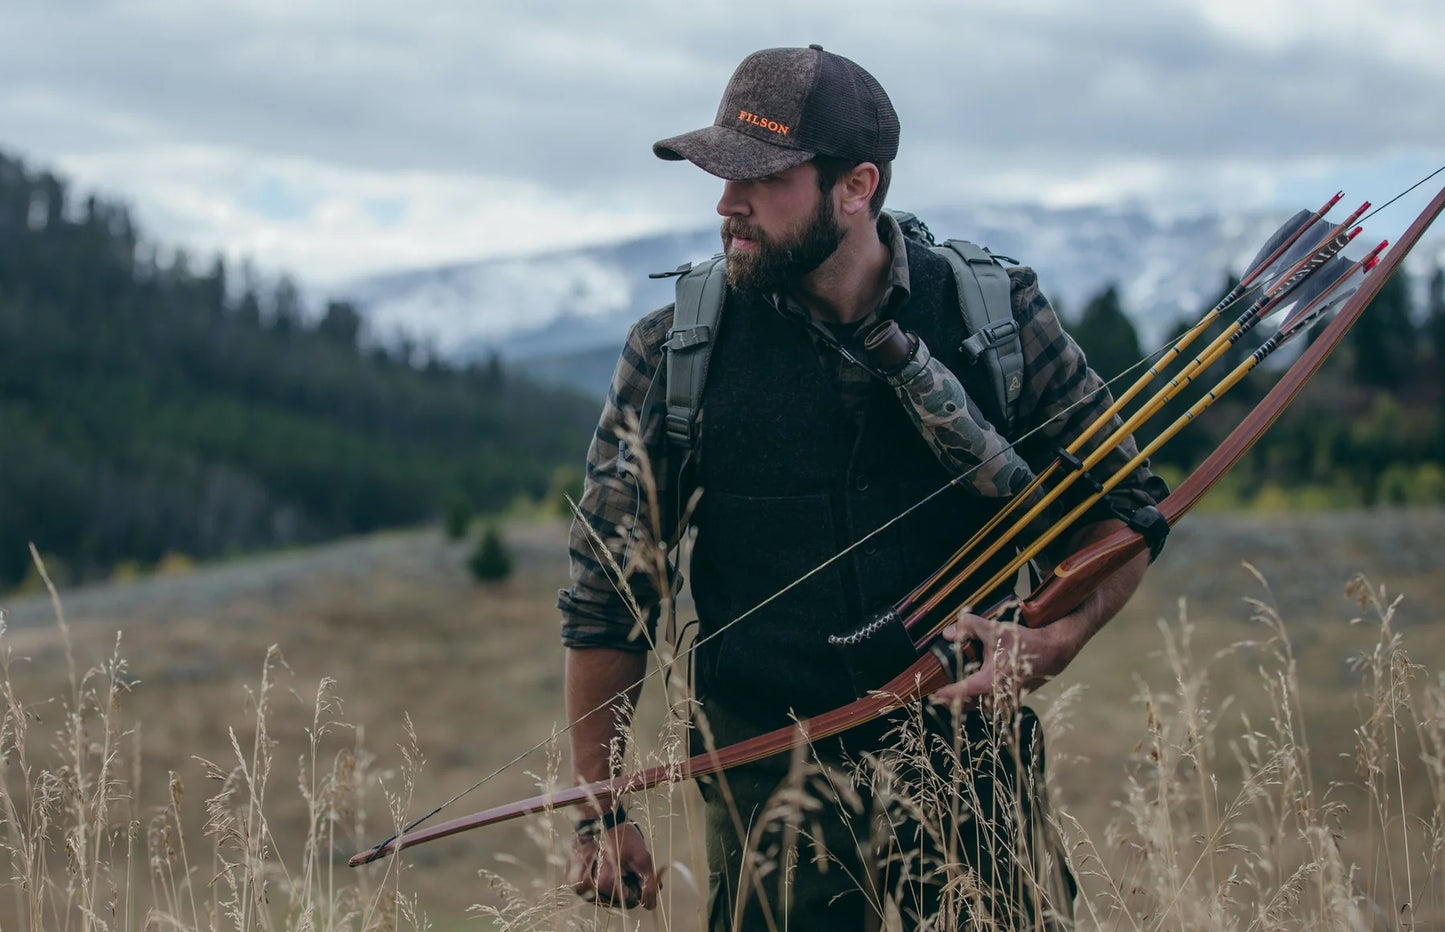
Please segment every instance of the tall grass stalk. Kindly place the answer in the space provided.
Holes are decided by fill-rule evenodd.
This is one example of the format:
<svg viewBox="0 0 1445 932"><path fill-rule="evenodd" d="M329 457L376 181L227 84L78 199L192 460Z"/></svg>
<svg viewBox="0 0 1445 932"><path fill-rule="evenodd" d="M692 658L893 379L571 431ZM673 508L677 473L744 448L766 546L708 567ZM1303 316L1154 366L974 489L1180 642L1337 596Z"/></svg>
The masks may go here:
<svg viewBox="0 0 1445 932"><path fill-rule="evenodd" d="M1287 930L1445 927L1445 880L1440 857L1445 810L1438 777L1445 772L1441 687L1445 680L1423 684L1393 623L1397 602L1358 578L1349 589L1369 614L1353 623L1375 627L1375 642L1353 659L1360 723L1354 730L1357 781L1334 781L1321 792L1306 731L1299 667L1280 611L1266 601L1252 601L1256 619L1268 635L1264 640L1240 643L1200 664L1190 648L1193 629L1185 615L1177 626L1161 625L1174 692L1162 694L1141 686L1147 733L1129 767L1120 812L1098 845L1087 828L1072 821L1076 861L1088 882L1081 903L1090 925L1097 928ZM1260 722L1243 713L1237 720L1212 707L1206 687L1218 661L1243 652L1256 659L1265 715ZM1219 734L1229 732L1227 757L1220 752ZM1207 861L1218 865L1215 871L1199 869ZM1423 782L1429 792L1411 792Z"/></svg>

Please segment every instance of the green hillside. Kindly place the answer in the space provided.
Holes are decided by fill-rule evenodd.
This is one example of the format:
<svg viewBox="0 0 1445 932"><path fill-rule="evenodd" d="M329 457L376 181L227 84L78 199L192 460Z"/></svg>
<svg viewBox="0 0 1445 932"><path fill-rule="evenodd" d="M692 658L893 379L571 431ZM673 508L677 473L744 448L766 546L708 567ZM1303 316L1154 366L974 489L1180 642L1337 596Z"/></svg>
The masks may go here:
<svg viewBox="0 0 1445 932"><path fill-rule="evenodd" d="M78 200L58 177L0 153L0 588L20 581L29 563L27 543L32 541L73 580L105 575L119 560L150 564L172 551L199 558L292 544L434 519L450 508L493 509L521 496L543 495L557 466L579 464L596 415L596 398L528 383L496 364L452 369L413 347L383 350L358 343L362 317L349 304L330 304L322 314L305 314L292 282L262 286L248 273L239 284L220 258L201 263L147 241L124 206L94 197Z"/></svg>

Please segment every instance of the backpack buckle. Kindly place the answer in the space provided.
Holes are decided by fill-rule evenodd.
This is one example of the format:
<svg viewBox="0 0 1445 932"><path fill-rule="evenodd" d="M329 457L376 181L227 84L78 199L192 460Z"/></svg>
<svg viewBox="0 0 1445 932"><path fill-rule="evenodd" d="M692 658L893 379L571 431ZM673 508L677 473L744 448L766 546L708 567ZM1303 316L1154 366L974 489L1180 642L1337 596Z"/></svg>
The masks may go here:
<svg viewBox="0 0 1445 932"><path fill-rule="evenodd" d="M693 263L689 262L685 262L672 271L666 272L659 272L649 273L648 277L651 279L664 279L684 275L692 269Z"/></svg>
<svg viewBox="0 0 1445 932"><path fill-rule="evenodd" d="M665 435L672 444L690 449L696 439L694 435L694 422L684 414L669 413L665 416L664 423Z"/></svg>
<svg viewBox="0 0 1445 932"><path fill-rule="evenodd" d="M967 356L970 363L976 363L985 352L1015 337L1019 331L1018 323L1011 319L992 323L980 329L963 341L959 348Z"/></svg>
<svg viewBox="0 0 1445 932"><path fill-rule="evenodd" d="M663 349L674 352L695 349L712 341L712 328L707 325L698 325L690 328L670 330L668 340L664 342Z"/></svg>

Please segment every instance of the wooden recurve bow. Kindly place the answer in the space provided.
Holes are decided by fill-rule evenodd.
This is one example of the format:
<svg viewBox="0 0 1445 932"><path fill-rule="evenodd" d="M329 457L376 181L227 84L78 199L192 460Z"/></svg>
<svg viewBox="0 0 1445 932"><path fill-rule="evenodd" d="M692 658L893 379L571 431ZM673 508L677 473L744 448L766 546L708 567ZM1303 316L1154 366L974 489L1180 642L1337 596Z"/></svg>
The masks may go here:
<svg viewBox="0 0 1445 932"><path fill-rule="evenodd" d="M954 649L935 640L907 668L880 687L842 707L716 750L612 779L530 797L401 834L353 856L348 863L354 867L419 844L518 817L593 801L605 809L626 794L666 783L700 777L783 753L802 743L818 740L857 727L933 693L954 679ZM1359 289L1342 305L1321 335L1315 339L1265 396L1188 478L1157 506L1171 526L1179 520L1234 466L1289 405L1340 342L1376 294L1445 207L1445 192L1443 188L1414 220ZM1031 627L1043 626L1068 614L1106 579L1149 546L1141 534L1126 527L1085 547L1061 561L1038 587L1016 607L1018 620Z"/></svg>

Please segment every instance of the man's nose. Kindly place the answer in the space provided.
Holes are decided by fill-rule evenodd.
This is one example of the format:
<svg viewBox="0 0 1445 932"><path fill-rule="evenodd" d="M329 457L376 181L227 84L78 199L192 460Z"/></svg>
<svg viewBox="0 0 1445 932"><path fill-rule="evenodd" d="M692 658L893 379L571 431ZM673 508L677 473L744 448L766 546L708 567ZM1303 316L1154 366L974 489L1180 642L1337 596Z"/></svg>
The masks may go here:
<svg viewBox="0 0 1445 932"><path fill-rule="evenodd" d="M726 181L724 187L723 192L716 209L718 214L723 217L746 216L749 212L747 201L743 194L742 184L734 181Z"/></svg>

